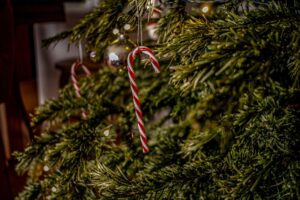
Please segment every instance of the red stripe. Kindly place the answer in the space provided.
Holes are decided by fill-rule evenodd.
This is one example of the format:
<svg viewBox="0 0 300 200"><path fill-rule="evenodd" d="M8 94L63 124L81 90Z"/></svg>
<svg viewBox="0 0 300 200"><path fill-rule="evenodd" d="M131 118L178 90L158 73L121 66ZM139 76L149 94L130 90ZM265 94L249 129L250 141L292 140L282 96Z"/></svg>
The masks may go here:
<svg viewBox="0 0 300 200"><path fill-rule="evenodd" d="M149 48L139 48L138 52L140 53L147 52L151 53L152 54L153 57L151 57L150 55L149 57L152 63L160 70L160 65L156 59L154 58L153 59L154 56L154 55L153 51Z"/></svg>
<svg viewBox="0 0 300 200"><path fill-rule="evenodd" d="M149 148L147 146L147 138L143 137L140 133L140 139L143 140L144 144L145 142L145 146L142 142L141 145L143 149L144 154L145 153L149 152Z"/></svg>
<svg viewBox="0 0 300 200"><path fill-rule="evenodd" d="M135 58L133 54L131 52L130 57L130 59L129 57L131 67L135 66L134 65L134 58Z"/></svg>
<svg viewBox="0 0 300 200"><path fill-rule="evenodd" d="M151 53L153 55L154 55L153 51L149 48L145 48L145 51L147 51Z"/></svg>
<svg viewBox="0 0 300 200"><path fill-rule="evenodd" d="M145 147L143 145L142 143L143 148L149 148L147 146L147 138L142 137L142 135L139 136L141 136L140 139L143 140L144 144L145 142Z"/></svg>
<svg viewBox="0 0 300 200"><path fill-rule="evenodd" d="M135 108L136 112L142 121L143 117L142 112L137 109L136 110Z"/></svg>
<svg viewBox="0 0 300 200"><path fill-rule="evenodd" d="M157 67L160 72L160 66L157 60L154 59L150 57L151 62Z"/></svg>
<svg viewBox="0 0 300 200"><path fill-rule="evenodd" d="M134 100L139 107L141 107L141 105L140 100L133 95L132 95ZM138 95L137 92L136 94Z"/></svg>
<svg viewBox="0 0 300 200"><path fill-rule="evenodd" d="M81 64L79 60L77 60L75 65L75 69L79 67L80 67Z"/></svg>
<svg viewBox="0 0 300 200"><path fill-rule="evenodd" d="M130 74L130 76L135 82L135 75L134 71L133 71L129 69L128 70Z"/></svg>
<svg viewBox="0 0 300 200"><path fill-rule="evenodd" d="M139 46L137 51L135 51L135 54L139 54L142 53L142 52L144 48L141 48Z"/></svg>
<svg viewBox="0 0 300 200"><path fill-rule="evenodd" d="M141 128L145 134L147 134L145 132L145 128L143 124L139 123L138 123ZM146 139L147 141L147 137L146 136L144 137L140 132L140 135L141 137Z"/></svg>
<svg viewBox="0 0 300 200"><path fill-rule="evenodd" d="M137 96L138 94L138 89L136 85L132 84L131 85L136 94Z"/></svg>
<svg viewBox="0 0 300 200"><path fill-rule="evenodd" d="M154 55L153 51L149 48L145 47L147 48L142 48L143 51L146 51L150 53L154 56Z"/></svg>

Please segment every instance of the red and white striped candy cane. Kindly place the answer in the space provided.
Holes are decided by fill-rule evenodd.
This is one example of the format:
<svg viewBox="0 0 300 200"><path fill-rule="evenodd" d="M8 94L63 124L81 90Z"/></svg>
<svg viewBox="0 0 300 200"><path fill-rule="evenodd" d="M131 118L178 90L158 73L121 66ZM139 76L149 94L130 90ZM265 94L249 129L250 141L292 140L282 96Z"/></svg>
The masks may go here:
<svg viewBox="0 0 300 200"><path fill-rule="evenodd" d="M143 117L142 113L141 104L138 95L138 89L136 84L135 75L134 69L133 69L135 57L140 54L142 53L148 55L150 59L153 68L155 72L156 73L160 73L160 66L157 60L154 56L154 54L150 48L142 46L139 46L129 53L127 61L127 66L129 78L132 94L135 110L136 115L138 124L138 128L143 151L145 153L149 152L149 149L147 145L147 138L145 128L143 121Z"/></svg>
<svg viewBox="0 0 300 200"><path fill-rule="evenodd" d="M80 91L80 87L78 83L78 76L76 74L76 69L80 67L82 68L86 75L86 76L90 76L91 73L90 72L86 66L79 61L77 60L78 61L74 62L71 68L71 78L73 86L75 90L75 95L76 93L77 98L81 98L82 97ZM85 111L83 109L82 112L82 116L85 120L87 117L87 115Z"/></svg>

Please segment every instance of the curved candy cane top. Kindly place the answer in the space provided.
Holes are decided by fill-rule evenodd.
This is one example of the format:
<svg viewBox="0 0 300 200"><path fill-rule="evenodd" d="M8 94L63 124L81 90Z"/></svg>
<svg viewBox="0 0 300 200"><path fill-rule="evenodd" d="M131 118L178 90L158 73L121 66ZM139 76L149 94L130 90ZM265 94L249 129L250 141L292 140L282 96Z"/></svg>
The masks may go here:
<svg viewBox="0 0 300 200"><path fill-rule="evenodd" d="M155 71L155 73L160 73L160 66L157 60L154 55L153 51L149 48L144 46L140 46L138 47L137 47L132 51L129 53L127 62L128 66L133 66L134 64L134 60L136 56L142 53L148 55L151 61L152 66Z"/></svg>
<svg viewBox="0 0 300 200"><path fill-rule="evenodd" d="M143 151L145 153L149 152L149 149L147 145L147 138L143 121L143 117L142 113L141 104L138 95L138 90L135 79L135 73L133 68L134 64L135 57L140 54L142 53L148 55L151 62L153 68L156 73L160 73L160 66L151 49L147 47L141 46L140 47L136 47L134 50L129 53L127 61L127 66L130 83L133 99L135 110L136 115L138 124L138 128Z"/></svg>
<svg viewBox="0 0 300 200"><path fill-rule="evenodd" d="M76 68L77 70L80 66L82 68L86 75L86 76L90 76L91 73L90 72L86 66L79 61L78 60L72 64L71 71L71 79L73 84L74 90L75 88L75 93L78 98L81 98L80 90L80 86L78 84L78 80L79 80L77 75L76 74ZM83 110L82 112L82 116L85 120L87 116L85 112Z"/></svg>

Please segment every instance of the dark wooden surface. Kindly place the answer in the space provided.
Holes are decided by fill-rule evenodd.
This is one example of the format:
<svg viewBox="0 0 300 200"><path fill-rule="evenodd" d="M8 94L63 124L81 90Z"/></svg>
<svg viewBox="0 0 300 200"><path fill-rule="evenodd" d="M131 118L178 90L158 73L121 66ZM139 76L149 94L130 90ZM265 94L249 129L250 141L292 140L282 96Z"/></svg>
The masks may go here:
<svg viewBox="0 0 300 200"><path fill-rule="evenodd" d="M6 158L4 149L2 137L0 137L0 195L1 199L6 200L13 199L13 195L11 189L11 184L9 178L8 163L6 162ZM0 134L2 134L1 131L0 129Z"/></svg>
<svg viewBox="0 0 300 200"><path fill-rule="evenodd" d="M35 22L58 21L64 20L63 3L59 0L48 1L44 3L39 3L35 4L26 0L20 3L16 1L12 5L11 0L0 0L0 88L0 104L4 105L6 111L4 114L6 117L7 133L0 130L0 200L8 200L12 199L23 189L26 177L18 176L14 170L16 162L11 156L11 152L23 150L30 137L24 129L24 125L28 124L28 120L20 94L19 83L23 80L35 80L34 54L33 50L32 25ZM9 146L4 145L3 134L7 134ZM1 123L0 121L0 126L4 126ZM38 1L42 2L43 0Z"/></svg>
<svg viewBox="0 0 300 200"><path fill-rule="evenodd" d="M13 5L14 10L14 14L15 20L17 24L32 24L38 22L59 21L60 21L64 20L65 14L64 16L64 11L63 4L59 1L47 2L43 3L43 1L38 2L40 3L17 3Z"/></svg>
<svg viewBox="0 0 300 200"><path fill-rule="evenodd" d="M6 0L0 0L2 3L1 2L0 13L0 25L1 29L0 34L0 73L0 88L2 92L0 92L0 102L3 102L11 92L13 73L13 65L14 65L13 61L13 56L14 52L13 51L14 37L13 24L14 22L12 14L12 8L10 5L6 5Z"/></svg>

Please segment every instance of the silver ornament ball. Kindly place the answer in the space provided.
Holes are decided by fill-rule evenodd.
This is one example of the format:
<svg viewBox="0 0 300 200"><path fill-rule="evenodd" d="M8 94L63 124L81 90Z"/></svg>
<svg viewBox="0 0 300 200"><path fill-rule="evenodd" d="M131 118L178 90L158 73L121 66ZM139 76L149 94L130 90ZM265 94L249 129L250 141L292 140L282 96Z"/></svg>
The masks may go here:
<svg viewBox="0 0 300 200"><path fill-rule="evenodd" d="M133 43L128 40L122 35L120 35L118 39L115 41L109 46L107 48L105 51L104 56L104 61L107 66L114 68L118 68L125 67L126 65L127 57L130 52L133 48L134 47Z"/></svg>
<svg viewBox="0 0 300 200"><path fill-rule="evenodd" d="M92 51L89 53L89 57L91 61L96 62L97 62L97 52L96 51Z"/></svg>

